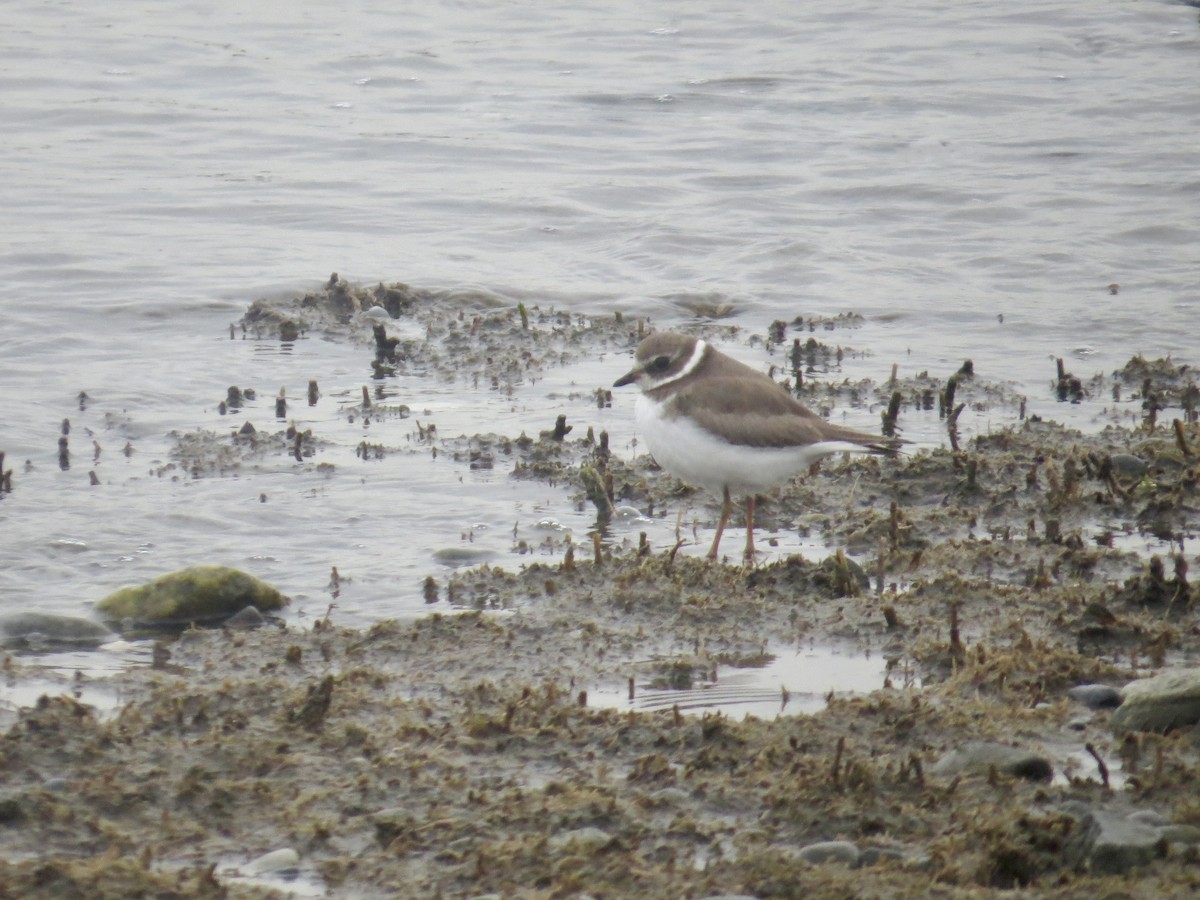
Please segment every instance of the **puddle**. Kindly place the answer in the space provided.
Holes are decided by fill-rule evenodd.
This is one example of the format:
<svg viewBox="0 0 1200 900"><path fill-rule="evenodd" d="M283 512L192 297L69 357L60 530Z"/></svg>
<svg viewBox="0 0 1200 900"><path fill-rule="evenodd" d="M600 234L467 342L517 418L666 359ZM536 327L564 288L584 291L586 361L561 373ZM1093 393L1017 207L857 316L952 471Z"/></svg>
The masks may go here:
<svg viewBox="0 0 1200 900"><path fill-rule="evenodd" d="M1134 553L1147 560L1154 555L1167 556L1175 552L1182 553L1195 550L1195 543L1198 536L1189 532L1179 534L1172 540L1166 540L1158 535L1126 525L1109 528L1094 527L1085 536L1095 543L1122 551Z"/></svg>
<svg viewBox="0 0 1200 900"><path fill-rule="evenodd" d="M811 714L823 709L830 697L863 694L883 688L920 688L920 680L913 666L904 660L888 659L877 653L857 653L824 647L812 647L803 649L788 648L768 653L765 665L749 667L718 666L713 680L696 683L688 689L663 688L640 682L636 683L632 701L628 690L600 689L589 692L589 701L596 706L621 710L653 711L678 707L680 712L689 714L716 713L737 717L773 718L780 715Z"/></svg>
<svg viewBox="0 0 1200 900"><path fill-rule="evenodd" d="M105 682L48 677L42 673L28 677L8 676L0 684L0 726L6 727L16 721L19 710L36 706L38 699L43 696L70 696L81 703L95 708L99 717L103 718L115 714L120 702L119 693Z"/></svg>
<svg viewBox="0 0 1200 900"><path fill-rule="evenodd" d="M104 719L115 715L123 701L120 691L108 680L110 676L135 664L150 664L153 642L116 641L93 650L69 650L23 655L10 654L11 659L18 664L6 670L0 682L0 727L6 727L16 720L20 709L35 706L41 696L68 696L95 709L97 717Z"/></svg>
<svg viewBox="0 0 1200 900"><path fill-rule="evenodd" d="M1103 779L1095 759L1084 747L1052 746L1048 749L1054 750L1055 769L1051 784L1062 787L1070 786L1074 778L1100 783ZM1106 765L1109 787L1114 791L1120 791L1126 788L1127 776L1119 756L1114 753L1105 753L1102 757Z"/></svg>
<svg viewBox="0 0 1200 900"><path fill-rule="evenodd" d="M301 864L298 854L289 849L269 853L255 860L241 865L228 861L218 865L215 873L232 888L258 888L278 892L287 897L328 897L328 889L314 866Z"/></svg>

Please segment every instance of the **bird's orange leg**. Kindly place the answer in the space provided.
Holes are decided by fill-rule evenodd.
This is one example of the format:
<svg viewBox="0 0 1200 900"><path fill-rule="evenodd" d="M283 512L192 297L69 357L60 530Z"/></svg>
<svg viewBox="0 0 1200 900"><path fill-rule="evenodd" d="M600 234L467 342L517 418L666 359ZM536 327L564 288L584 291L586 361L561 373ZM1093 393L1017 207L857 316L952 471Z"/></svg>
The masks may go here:
<svg viewBox="0 0 1200 900"><path fill-rule="evenodd" d="M732 511L732 503L728 486L724 490L724 499L722 512L714 539L713 543L708 554L709 559L717 559L718 555L718 547L724 530Z"/></svg>

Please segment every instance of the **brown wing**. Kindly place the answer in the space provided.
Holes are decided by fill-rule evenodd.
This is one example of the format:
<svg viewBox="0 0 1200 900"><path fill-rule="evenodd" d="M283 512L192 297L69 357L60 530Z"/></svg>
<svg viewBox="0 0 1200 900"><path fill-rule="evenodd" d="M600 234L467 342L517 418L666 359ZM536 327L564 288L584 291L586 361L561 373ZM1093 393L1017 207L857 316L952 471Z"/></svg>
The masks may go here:
<svg viewBox="0 0 1200 900"><path fill-rule="evenodd" d="M711 377L698 380L677 392L672 402L673 410L690 416L703 428L737 445L765 447L789 446L827 441L846 441L876 452L889 452L891 445L885 438L827 422L795 399L785 389L766 380Z"/></svg>

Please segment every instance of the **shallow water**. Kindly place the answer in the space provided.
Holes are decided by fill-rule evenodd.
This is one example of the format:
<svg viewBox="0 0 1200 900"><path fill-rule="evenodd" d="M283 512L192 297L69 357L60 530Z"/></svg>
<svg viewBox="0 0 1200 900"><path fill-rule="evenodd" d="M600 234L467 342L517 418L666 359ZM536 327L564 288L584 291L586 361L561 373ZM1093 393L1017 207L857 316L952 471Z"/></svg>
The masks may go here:
<svg viewBox="0 0 1200 900"><path fill-rule="evenodd" d="M608 689L589 691L589 704L599 707L641 711L676 710L681 713L698 715L713 714L770 719L780 716L813 713L823 708L830 697L869 693L884 688L911 689L920 687L920 679L902 659L890 660L879 654L816 646L779 648L762 659L762 665L716 666L711 679L684 689L675 689L638 682L632 692Z"/></svg>
<svg viewBox="0 0 1200 900"><path fill-rule="evenodd" d="M161 9L120 1L104 5L10 3L0 44L6 215L1 223L0 441L17 490L0 500L0 611L31 608L82 615L109 590L196 562L228 562L268 579L294 598L293 617L334 614L347 625L423 612L422 579L446 571L435 554L466 545L504 566L524 562L513 547L584 536L594 521L561 487L522 482L416 451L364 463L352 451L365 436L399 446L429 420L446 436L486 429L511 436L548 427L564 404L575 426L609 430L617 453L630 453L632 397L621 394L610 411L562 399L567 392L610 384L628 361L610 358L553 372L511 397L413 378L396 386L415 417L362 424L345 416L370 374L363 349L312 337L294 345L229 339L228 328L257 296L312 288L335 270L348 279L470 290L491 301L648 316L665 325L714 309L759 334L775 319L859 311L866 325L833 338L855 349L844 376L886 378L892 366L947 375L969 357L984 378L1011 381L1033 411L1094 428L1106 421L1107 396L1074 407L1053 401L1054 357L1083 377L1117 367L1135 353L1189 359L1200 292L1195 155L1197 10L1176 2L832 4L729 6L434 4L403 11L298 2L285 14L231 3ZM335 473L307 476L285 458L256 472L195 480L163 468L172 430L274 425L274 394L299 398L314 377L324 395L313 409L294 403L290 415L336 443L321 454ZM234 419L216 412L229 384L256 387L260 399ZM913 414L905 432L921 446L944 441L937 419ZM1008 425L1014 410L968 411L963 433ZM71 468L60 471L56 447L63 418L71 420ZM821 552L807 539L784 533L773 552ZM847 409L846 422L874 428L879 410ZM650 539L669 545L674 522L656 521ZM761 366L767 360L742 344L729 349Z"/></svg>
<svg viewBox="0 0 1200 900"><path fill-rule="evenodd" d="M30 667L23 670L7 669L0 678L0 727L7 728L16 720L18 709L34 706L40 696L69 696L93 708L101 719L114 716L125 699L108 678L131 664L150 664L151 648L148 642L131 642L117 641L95 650L68 650L42 651L29 654Z"/></svg>

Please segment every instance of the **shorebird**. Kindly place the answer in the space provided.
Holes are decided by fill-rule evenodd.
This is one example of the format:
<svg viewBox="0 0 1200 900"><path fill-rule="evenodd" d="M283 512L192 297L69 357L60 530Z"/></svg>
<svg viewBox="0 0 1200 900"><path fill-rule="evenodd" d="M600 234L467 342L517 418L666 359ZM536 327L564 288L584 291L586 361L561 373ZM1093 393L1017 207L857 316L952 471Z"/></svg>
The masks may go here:
<svg viewBox="0 0 1200 900"><path fill-rule="evenodd" d="M642 392L634 406L637 429L659 466L684 481L723 496L722 512L708 557L716 560L720 541L731 513L733 495L746 495L747 534L745 558L754 559L753 522L756 495L810 469L815 462L832 453L848 451L895 455L901 442L828 422L793 398L787 390L764 374L724 354L699 337L661 331L645 338L636 350L634 367L614 383L614 388L636 383Z"/></svg>

